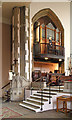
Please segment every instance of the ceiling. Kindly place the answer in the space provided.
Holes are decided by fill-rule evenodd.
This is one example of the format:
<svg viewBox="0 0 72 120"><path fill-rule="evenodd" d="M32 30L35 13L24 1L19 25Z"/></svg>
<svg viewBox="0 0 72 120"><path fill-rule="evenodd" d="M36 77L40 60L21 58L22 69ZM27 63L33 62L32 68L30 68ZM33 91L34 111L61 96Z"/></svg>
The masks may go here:
<svg viewBox="0 0 72 120"><path fill-rule="evenodd" d="M8 20L11 20L11 16L12 16L12 10L14 7L19 6L20 7L20 6L29 6L31 2L34 2L34 0L30 0L30 2L22 2L22 1L21 2L4 2L8 0L3 0L3 2L2 2L2 18L8 19ZM64 1L71 1L71 0L64 0ZM11 0L11 1L16 1L16 0ZM20 1L20 0L17 0L17 1ZM48 0L47 1L48 2ZM52 1L53 2L53 0ZM23 1L24 1L24 0ZM26 0L25 0L26 1ZM39 1L39 0L38 1ZM59 0L60 1L60 0ZM63 1L63 0L62 1ZM37 1L36 2L37 2Z"/></svg>
<svg viewBox="0 0 72 120"><path fill-rule="evenodd" d="M30 2L3 2L2 5L2 18L5 18L10 20L12 15L12 9L17 6L20 6L18 7L23 6L29 6Z"/></svg>

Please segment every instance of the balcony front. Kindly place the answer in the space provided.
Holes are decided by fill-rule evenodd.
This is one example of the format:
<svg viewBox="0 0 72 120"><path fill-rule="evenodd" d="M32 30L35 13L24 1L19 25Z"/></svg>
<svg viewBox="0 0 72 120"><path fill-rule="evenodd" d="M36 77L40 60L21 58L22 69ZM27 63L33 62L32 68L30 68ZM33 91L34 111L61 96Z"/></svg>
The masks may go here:
<svg viewBox="0 0 72 120"><path fill-rule="evenodd" d="M64 60L64 55L65 57L64 52L64 47L63 46L55 45L48 43L34 43L33 50L33 55L34 59L43 59L47 58L54 59L59 59L57 60L61 59Z"/></svg>

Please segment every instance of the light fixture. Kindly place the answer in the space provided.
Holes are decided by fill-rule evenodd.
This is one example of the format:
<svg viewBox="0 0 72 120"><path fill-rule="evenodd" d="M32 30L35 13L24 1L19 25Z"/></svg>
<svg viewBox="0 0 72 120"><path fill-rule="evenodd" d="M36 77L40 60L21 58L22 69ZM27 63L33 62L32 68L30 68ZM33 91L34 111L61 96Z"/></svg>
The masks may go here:
<svg viewBox="0 0 72 120"><path fill-rule="evenodd" d="M62 59L59 59L59 61L62 61Z"/></svg>
<svg viewBox="0 0 72 120"><path fill-rule="evenodd" d="M48 60L47 56L46 58L45 56L45 60Z"/></svg>

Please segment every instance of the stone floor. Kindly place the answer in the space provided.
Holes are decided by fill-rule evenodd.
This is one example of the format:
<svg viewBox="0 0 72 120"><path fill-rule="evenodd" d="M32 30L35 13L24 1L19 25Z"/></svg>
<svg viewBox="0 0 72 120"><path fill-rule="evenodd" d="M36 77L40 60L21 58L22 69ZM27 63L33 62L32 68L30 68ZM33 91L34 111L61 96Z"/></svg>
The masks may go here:
<svg viewBox="0 0 72 120"><path fill-rule="evenodd" d="M59 119L60 117L61 120L64 119L64 120L68 119L69 120L71 117L71 113L68 113L66 117L65 113L59 112L57 114L56 110L51 110L39 113L37 113L33 111L26 109L18 105L20 104L17 102L5 102L7 103L2 103L2 107L5 108L3 107L7 107L18 113L22 115L22 116L19 117L20 119L23 118L54 118L52 119L56 118L54 119L58 118ZM1 103L0 101L0 105L1 107ZM7 120L6 118L5 120ZM44 120L45 120L46 119L44 119Z"/></svg>

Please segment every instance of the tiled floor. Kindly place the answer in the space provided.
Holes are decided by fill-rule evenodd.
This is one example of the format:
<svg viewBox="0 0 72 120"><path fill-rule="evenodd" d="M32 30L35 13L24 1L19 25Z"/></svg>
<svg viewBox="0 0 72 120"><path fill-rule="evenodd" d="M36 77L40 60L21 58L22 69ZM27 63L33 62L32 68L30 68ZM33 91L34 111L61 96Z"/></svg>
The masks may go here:
<svg viewBox="0 0 72 120"><path fill-rule="evenodd" d="M70 115L72 114L68 113L67 117L64 113L60 112L57 113L56 110L52 110L44 112L38 113L32 111L24 108L18 105L20 104L17 102L5 102L7 103L2 103L2 107L7 107L16 112L22 115L23 116L18 117L21 118L68 118L68 119L72 116ZM1 107L1 102L0 105Z"/></svg>

